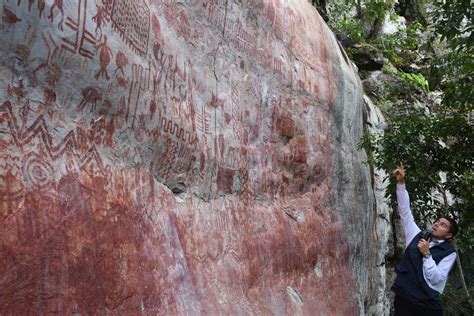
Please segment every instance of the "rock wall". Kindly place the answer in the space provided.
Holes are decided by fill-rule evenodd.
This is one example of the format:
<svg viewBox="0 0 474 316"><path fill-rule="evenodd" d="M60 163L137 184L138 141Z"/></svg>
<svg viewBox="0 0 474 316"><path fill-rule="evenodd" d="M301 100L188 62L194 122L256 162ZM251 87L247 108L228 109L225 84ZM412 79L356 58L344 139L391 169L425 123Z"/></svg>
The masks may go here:
<svg viewBox="0 0 474 316"><path fill-rule="evenodd" d="M0 303L3 314L158 314L292 314L349 315L365 313L365 302L374 292L368 285L371 271L368 267L375 224L374 200L364 153L355 148L363 130L362 110L364 105L358 77L315 9L305 0L228 1L118 0L37 1L4 0L2 7L0 71Z"/></svg>
<svg viewBox="0 0 474 316"><path fill-rule="evenodd" d="M373 215L374 220L373 225L373 237L370 241L370 252L368 266L369 281L368 283L370 295L366 298L366 313L369 315L390 315L390 309L393 298L389 299L388 296L391 295L389 290L393 281L387 275L387 266L391 264L385 259L389 254L389 242L392 236L391 221L392 209L386 196L386 192L388 185L388 175L382 170L371 168L372 178L372 186L374 194ZM366 111L365 118L367 131L373 134L381 133L386 127L387 123L380 109L374 105L368 96L364 94L364 99L366 106Z"/></svg>

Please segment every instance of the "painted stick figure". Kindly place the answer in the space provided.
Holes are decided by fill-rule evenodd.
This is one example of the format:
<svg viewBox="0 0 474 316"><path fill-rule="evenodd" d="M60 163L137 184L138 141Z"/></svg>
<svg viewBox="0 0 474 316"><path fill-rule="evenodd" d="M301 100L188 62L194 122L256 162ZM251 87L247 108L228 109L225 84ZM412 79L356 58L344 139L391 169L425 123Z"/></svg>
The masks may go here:
<svg viewBox="0 0 474 316"><path fill-rule="evenodd" d="M97 8L96 15L92 17L92 20L96 23L96 27L95 32L97 36L98 32L99 30L101 35L102 33L102 25L106 25L107 19L107 10L105 6L97 6Z"/></svg>
<svg viewBox="0 0 474 316"><path fill-rule="evenodd" d="M107 66L108 66L113 55L111 50L107 45L107 36L104 35L104 41L96 46L96 50L100 50L100 56L99 54L100 64L100 68L98 72L96 73L95 77L96 81L100 76L102 73L108 81L110 79L108 74L107 71Z"/></svg>
<svg viewBox="0 0 474 316"><path fill-rule="evenodd" d="M62 22L63 24L64 17L63 0L54 0L54 2L50 9L50 13L48 17L52 23L54 20L53 11L56 6L60 11L61 13L61 19L58 25L58 28L62 31L63 31Z"/></svg>

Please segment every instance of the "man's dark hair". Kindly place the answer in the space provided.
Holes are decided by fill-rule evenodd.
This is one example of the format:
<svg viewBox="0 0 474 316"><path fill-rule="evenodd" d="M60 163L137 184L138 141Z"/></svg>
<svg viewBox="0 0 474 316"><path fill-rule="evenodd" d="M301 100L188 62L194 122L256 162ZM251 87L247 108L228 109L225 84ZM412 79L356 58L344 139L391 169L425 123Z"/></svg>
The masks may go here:
<svg viewBox="0 0 474 316"><path fill-rule="evenodd" d="M437 219L443 218L447 220L450 224L449 231L452 235L451 239L455 237L457 234L459 229L458 226L457 222L451 217L448 215L445 215L441 216Z"/></svg>

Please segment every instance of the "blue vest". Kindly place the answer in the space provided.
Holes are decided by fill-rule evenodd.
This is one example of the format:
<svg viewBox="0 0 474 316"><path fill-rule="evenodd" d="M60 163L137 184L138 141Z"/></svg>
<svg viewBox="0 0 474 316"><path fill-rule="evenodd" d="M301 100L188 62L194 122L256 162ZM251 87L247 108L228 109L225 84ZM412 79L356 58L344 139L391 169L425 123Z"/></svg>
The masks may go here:
<svg viewBox="0 0 474 316"><path fill-rule="evenodd" d="M438 292L429 287L424 279L422 267L423 263L423 258L417 246L418 242L423 236L423 232L419 232L412 240L406 249L401 261L395 268L397 276L391 290L413 304L432 310L442 310L442 307ZM455 251L449 242L444 242L430 248L430 252L437 265L442 259Z"/></svg>

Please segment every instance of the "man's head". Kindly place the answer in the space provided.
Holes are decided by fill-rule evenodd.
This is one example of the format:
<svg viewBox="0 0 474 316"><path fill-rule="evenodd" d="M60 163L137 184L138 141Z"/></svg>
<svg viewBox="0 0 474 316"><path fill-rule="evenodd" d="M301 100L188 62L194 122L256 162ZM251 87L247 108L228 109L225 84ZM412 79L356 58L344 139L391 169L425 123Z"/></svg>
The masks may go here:
<svg viewBox="0 0 474 316"><path fill-rule="evenodd" d="M431 235L432 239L441 240L448 240L454 238L458 231L458 226L455 220L448 216L445 215L440 217L436 220L432 226L433 231Z"/></svg>

